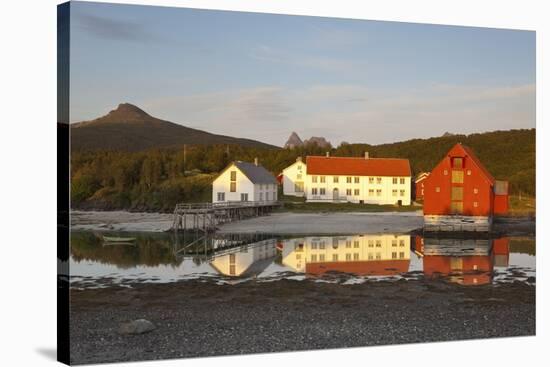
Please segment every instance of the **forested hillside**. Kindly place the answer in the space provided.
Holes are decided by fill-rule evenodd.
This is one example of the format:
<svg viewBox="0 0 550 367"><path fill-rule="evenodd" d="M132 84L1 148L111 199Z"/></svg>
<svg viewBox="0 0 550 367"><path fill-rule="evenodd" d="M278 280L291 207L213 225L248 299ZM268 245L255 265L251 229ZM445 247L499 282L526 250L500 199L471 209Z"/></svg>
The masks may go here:
<svg viewBox="0 0 550 367"><path fill-rule="evenodd" d="M269 149L228 145L198 145L180 149L160 149L135 152L105 151L84 152L76 151L71 154L71 190L73 207L87 209L117 209L170 211L177 202L211 201L211 181L232 160L252 161L256 156L262 165L275 174L296 160L297 156L324 155L326 150L315 145L290 149ZM331 150L331 155L342 156L363 156L367 150L371 157L396 157L409 158L414 174L431 170L455 143L460 142L471 147L495 178L510 180L512 193L535 196L535 129L525 130L498 131L480 134L447 136L427 139L417 139L401 142L374 146L365 144L345 144Z"/></svg>

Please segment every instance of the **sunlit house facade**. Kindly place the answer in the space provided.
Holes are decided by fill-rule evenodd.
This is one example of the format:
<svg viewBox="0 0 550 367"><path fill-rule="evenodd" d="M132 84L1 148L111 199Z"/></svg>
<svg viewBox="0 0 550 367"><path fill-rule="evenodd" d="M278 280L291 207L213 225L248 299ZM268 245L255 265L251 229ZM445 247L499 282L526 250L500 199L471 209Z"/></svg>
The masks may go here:
<svg viewBox="0 0 550 367"><path fill-rule="evenodd" d="M254 163L239 161L233 162L227 166L213 182L212 187L212 203L243 201L244 202L272 202L277 201L277 182L275 177L267 170L259 164L256 158Z"/></svg>
<svg viewBox="0 0 550 367"><path fill-rule="evenodd" d="M298 157L295 163L286 168L282 172L282 178L283 194L290 196L303 197L305 194L306 168L306 164L303 162L301 157Z"/></svg>

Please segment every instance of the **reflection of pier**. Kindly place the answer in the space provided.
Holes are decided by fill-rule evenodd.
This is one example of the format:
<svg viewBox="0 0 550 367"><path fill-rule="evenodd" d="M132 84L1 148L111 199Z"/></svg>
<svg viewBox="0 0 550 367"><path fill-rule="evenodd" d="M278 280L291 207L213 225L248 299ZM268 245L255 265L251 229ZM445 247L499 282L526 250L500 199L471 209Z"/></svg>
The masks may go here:
<svg viewBox="0 0 550 367"><path fill-rule="evenodd" d="M211 260L217 257L226 255L240 250L244 251L247 247L262 243L269 240L274 241L273 235L265 234L222 234L200 233L197 236L195 232L187 232L176 233L174 245L174 256L179 257L196 257L204 261Z"/></svg>
<svg viewBox="0 0 550 367"><path fill-rule="evenodd" d="M206 232L215 230L217 225L247 218L265 215L271 212L273 208L280 205L277 201L234 202L230 202L206 203L189 203L177 204L174 211L173 228L176 232L180 230L186 231L191 230Z"/></svg>

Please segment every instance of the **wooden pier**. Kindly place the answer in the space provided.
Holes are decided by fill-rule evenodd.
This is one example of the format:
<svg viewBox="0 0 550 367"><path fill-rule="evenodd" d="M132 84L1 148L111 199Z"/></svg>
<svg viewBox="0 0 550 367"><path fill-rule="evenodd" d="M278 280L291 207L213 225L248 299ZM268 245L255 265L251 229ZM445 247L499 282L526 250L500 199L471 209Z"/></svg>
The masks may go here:
<svg viewBox="0 0 550 367"><path fill-rule="evenodd" d="M174 218L172 227L176 233L180 230L187 231L201 231L205 233L215 231L217 226L221 224L243 219L260 216L268 214L276 207L281 204L276 201L248 202L236 202L204 203L187 203L177 204L174 210Z"/></svg>

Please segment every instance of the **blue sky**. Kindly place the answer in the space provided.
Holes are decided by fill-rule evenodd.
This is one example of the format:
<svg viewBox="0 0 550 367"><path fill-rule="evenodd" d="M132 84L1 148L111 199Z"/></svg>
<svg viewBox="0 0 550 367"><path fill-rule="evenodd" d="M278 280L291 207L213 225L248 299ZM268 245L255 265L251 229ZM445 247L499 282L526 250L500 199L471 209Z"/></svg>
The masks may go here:
<svg viewBox="0 0 550 367"><path fill-rule="evenodd" d="M357 20L143 6L72 2L71 14L71 121L75 122L99 117L123 102L133 103L159 118L216 133L255 139L282 146L293 130L304 139L313 136L324 136L336 146L342 141L374 144L441 135L445 132L468 133L506 129L535 127L535 32L523 31Z"/></svg>

